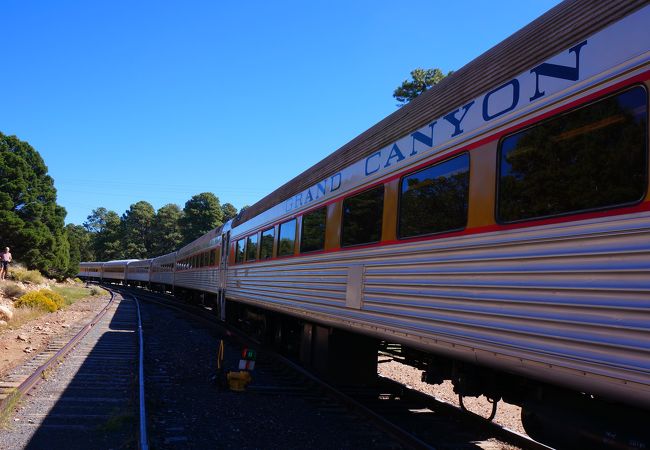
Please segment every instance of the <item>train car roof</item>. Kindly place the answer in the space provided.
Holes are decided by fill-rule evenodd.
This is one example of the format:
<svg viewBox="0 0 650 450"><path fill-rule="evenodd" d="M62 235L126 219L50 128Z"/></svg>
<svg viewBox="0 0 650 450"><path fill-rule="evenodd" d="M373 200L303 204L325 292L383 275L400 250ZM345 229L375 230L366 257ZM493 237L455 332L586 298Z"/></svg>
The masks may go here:
<svg viewBox="0 0 650 450"><path fill-rule="evenodd" d="M318 183L345 167L367 156L426 124L430 121L456 108L493 87L497 86L563 50L647 4L647 0L568 0L553 8L497 45L470 62L406 105L400 108L316 164L265 197L237 216L232 224L233 228L244 223L266 210Z"/></svg>
<svg viewBox="0 0 650 450"><path fill-rule="evenodd" d="M204 250L208 248L215 247L217 244L216 238L219 238L221 235L221 231L224 225L220 225L220 226L209 231L188 244L179 249L177 252L179 256L183 256L194 253L198 251Z"/></svg>
<svg viewBox="0 0 650 450"><path fill-rule="evenodd" d="M135 259L127 259L125 260L113 260L105 262L104 265L126 265L129 263L139 261L141 260Z"/></svg>
<svg viewBox="0 0 650 450"><path fill-rule="evenodd" d="M133 260L129 260L127 263L128 265L140 263L147 264L151 263L153 260L153 258L147 258L149 259Z"/></svg>
<svg viewBox="0 0 650 450"><path fill-rule="evenodd" d="M161 261L170 260L174 261L177 253L177 251L175 251L173 252L155 257L152 260L155 262Z"/></svg>

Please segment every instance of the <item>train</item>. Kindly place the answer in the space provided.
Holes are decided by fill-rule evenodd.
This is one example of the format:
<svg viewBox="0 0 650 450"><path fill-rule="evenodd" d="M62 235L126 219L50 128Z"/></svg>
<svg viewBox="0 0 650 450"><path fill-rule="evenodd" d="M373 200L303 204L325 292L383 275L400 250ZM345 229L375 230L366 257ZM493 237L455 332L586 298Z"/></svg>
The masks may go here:
<svg viewBox="0 0 650 450"><path fill-rule="evenodd" d="M650 78L650 2L574 0L561 3L223 225L177 251L151 259L81 263L79 277L145 286L210 306L220 320L237 322L264 340L294 353L301 361L336 378L366 380L377 374L377 349L386 342L399 345L402 362L422 370L422 380L434 384L451 379L459 396L482 396L521 405L523 426L532 437L561 446L572 446L588 435L602 444L647 449L650 402L650 222L648 108Z"/></svg>

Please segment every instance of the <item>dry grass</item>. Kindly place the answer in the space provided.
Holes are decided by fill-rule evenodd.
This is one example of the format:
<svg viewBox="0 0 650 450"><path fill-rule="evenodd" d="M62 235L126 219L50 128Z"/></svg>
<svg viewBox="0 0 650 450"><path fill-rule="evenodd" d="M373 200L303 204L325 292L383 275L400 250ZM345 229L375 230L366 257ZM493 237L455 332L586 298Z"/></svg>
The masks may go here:
<svg viewBox="0 0 650 450"><path fill-rule="evenodd" d="M26 293L25 289L19 285L15 283L8 281L4 281L6 282L0 283L0 289L5 297L10 298L17 298L21 296Z"/></svg>
<svg viewBox="0 0 650 450"><path fill-rule="evenodd" d="M12 319L4 329L18 329L22 325L43 315L48 313L40 308L34 307L23 307L21 308L16 308Z"/></svg>
<svg viewBox="0 0 650 450"><path fill-rule="evenodd" d="M3 401L2 408L0 408L0 430L9 428L10 420L13 415L14 410L22 397L17 389L13 389L9 394L7 398Z"/></svg>
<svg viewBox="0 0 650 450"><path fill-rule="evenodd" d="M41 274L38 270L28 270L19 264L14 266L10 266L8 276L14 280L26 283L35 284L43 284L46 280Z"/></svg>
<svg viewBox="0 0 650 450"><path fill-rule="evenodd" d="M54 286L51 291L43 290L49 297L58 294L62 299L57 302L58 308L70 305L79 300L87 297L107 293L102 289L96 287L97 291L93 291L93 288L87 288L74 286L70 287L58 287ZM7 325L0 327L0 333L7 330L19 329L21 325L49 313L48 311L43 309L37 305L31 305L23 303L15 302L14 315Z"/></svg>
<svg viewBox="0 0 650 450"><path fill-rule="evenodd" d="M93 291L93 288L86 288L82 286L53 286L52 291L64 297L66 305L69 305L81 299L96 295Z"/></svg>

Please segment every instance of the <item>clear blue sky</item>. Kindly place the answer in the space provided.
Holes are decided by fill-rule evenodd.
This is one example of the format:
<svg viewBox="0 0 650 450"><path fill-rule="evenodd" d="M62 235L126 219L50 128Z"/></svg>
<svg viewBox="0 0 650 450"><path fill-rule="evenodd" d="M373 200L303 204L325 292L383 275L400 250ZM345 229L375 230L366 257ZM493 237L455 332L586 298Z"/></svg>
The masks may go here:
<svg viewBox="0 0 650 450"><path fill-rule="evenodd" d="M94 208L102 206L122 214L133 203L146 199L157 209L170 202L182 205L194 194L210 191L238 208L255 202L335 150L396 109L392 91L417 67L439 67L445 72L459 68L557 4L557 0L513 1L315 1L132 1L4 0L0 5L2 49L0 131L29 142L43 156L58 191L58 202L68 210L67 222L81 224Z"/></svg>

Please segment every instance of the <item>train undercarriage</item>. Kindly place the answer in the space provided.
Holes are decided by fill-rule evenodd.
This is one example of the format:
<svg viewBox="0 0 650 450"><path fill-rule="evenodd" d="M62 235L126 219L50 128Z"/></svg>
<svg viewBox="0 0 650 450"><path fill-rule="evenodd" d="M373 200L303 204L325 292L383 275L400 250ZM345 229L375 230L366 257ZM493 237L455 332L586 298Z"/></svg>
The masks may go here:
<svg viewBox="0 0 650 450"><path fill-rule="evenodd" d="M228 301L226 311L226 320L260 341L298 360L304 365L326 377L334 384L353 385L366 385L376 382L378 355L388 355L393 359L422 371L422 381L434 385L450 380L462 403L462 398L484 396L497 407L497 402L502 401L522 407L521 421L528 435L538 441L557 448L650 448L650 412L585 393L571 390L464 361L449 358L344 330L302 320L240 303Z"/></svg>

